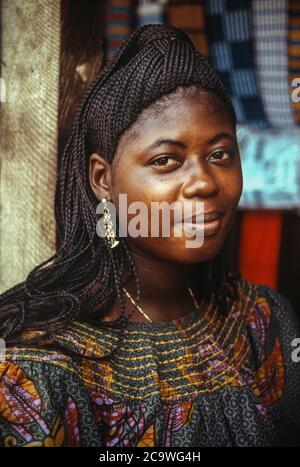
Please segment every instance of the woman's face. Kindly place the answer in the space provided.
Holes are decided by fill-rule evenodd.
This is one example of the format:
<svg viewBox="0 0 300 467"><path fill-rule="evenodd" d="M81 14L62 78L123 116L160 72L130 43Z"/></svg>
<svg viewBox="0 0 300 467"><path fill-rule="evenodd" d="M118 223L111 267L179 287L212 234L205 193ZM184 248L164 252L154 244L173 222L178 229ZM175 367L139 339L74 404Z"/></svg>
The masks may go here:
<svg viewBox="0 0 300 467"><path fill-rule="evenodd" d="M174 236L174 224L171 225L170 237L139 237L135 238L128 236L126 240L131 248L171 262L184 263L194 263L207 261L214 257L221 248L234 218L236 210L242 191L242 172L239 152L235 129L227 111L218 97L201 89L173 93L172 98L155 113L151 108L145 109L134 124L122 135L112 167L111 198L119 211L119 194L126 194L128 205L135 201L142 201L148 208L150 226L151 218L151 205L152 201L172 203L200 202L204 203L204 211L222 211L219 230L214 235L205 235L203 244L196 248L187 247L187 240L194 238L183 234L179 237ZM137 214L128 215L128 223Z"/></svg>

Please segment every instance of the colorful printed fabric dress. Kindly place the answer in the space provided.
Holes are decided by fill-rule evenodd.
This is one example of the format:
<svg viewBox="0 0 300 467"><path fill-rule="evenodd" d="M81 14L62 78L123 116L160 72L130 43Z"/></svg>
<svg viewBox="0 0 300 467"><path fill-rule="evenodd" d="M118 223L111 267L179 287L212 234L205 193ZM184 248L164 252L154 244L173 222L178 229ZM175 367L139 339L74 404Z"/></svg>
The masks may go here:
<svg viewBox="0 0 300 467"><path fill-rule="evenodd" d="M0 363L0 444L4 446L94 446L98 447L149 446L164 447L239 446L300 445L300 365L292 355L295 350L291 342L300 335L299 326L288 301L273 289L238 278L234 282L236 297L229 297L230 314L222 313L213 299L200 311L196 309L184 317L172 321L151 323L129 322L124 333L119 322L103 322L97 327L75 321L53 336L50 344L33 348L19 346L8 348L5 361Z"/></svg>

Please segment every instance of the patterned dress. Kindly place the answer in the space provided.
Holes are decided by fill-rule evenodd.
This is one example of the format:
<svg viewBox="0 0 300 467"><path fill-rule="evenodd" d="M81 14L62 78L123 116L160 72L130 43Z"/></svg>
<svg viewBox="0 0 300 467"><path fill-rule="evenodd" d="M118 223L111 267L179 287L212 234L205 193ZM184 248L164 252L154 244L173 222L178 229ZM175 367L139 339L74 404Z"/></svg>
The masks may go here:
<svg viewBox="0 0 300 467"><path fill-rule="evenodd" d="M231 293L228 298L230 312L226 315L219 307L214 296L202 306L202 310L195 309L187 315L173 321L146 323L129 321L124 332L118 320L111 322L102 320L97 327L76 320L54 335L41 346L31 347L19 345L7 348L6 359L0 363L0 446L50 446L141 447L262 446L277 445L300 446L300 363L294 362L292 340L300 336L299 325L290 304L281 294L265 285L256 285L238 276L231 285Z"/></svg>

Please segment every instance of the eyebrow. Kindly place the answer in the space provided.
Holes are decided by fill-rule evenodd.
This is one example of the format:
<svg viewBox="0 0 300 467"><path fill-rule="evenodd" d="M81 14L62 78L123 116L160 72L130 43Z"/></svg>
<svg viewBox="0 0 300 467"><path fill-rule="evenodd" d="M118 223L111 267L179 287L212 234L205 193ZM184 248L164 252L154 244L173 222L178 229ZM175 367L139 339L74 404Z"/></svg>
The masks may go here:
<svg viewBox="0 0 300 467"><path fill-rule="evenodd" d="M185 148L188 146L187 145L180 141L167 138L163 138L157 140L145 149L147 150L154 149L162 145L166 144L173 145L177 146L181 148ZM215 136L209 140L208 139L207 144L211 144L216 143L223 139L229 139L232 141L234 141L233 137L228 133L223 132Z"/></svg>

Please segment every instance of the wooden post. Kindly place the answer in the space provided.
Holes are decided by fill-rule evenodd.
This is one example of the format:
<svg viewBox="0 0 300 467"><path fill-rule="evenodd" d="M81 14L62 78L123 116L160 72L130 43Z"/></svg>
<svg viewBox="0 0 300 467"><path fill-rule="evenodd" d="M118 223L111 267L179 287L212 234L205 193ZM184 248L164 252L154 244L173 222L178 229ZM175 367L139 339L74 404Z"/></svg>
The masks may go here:
<svg viewBox="0 0 300 467"><path fill-rule="evenodd" d="M1 104L0 138L1 144L0 177L0 288L1 292L26 278L27 274L33 267L53 254L55 246L55 230L53 212L53 198L56 169L59 80L60 8L60 2L56 0L41 1L1 0L1 47L2 53L1 76L6 86L6 99Z"/></svg>
<svg viewBox="0 0 300 467"><path fill-rule="evenodd" d="M56 172L59 167L59 155L62 151L70 131L73 115L82 93L101 68L103 53L103 10L105 2L97 0L46 0L2 0L1 9L1 77L5 85L6 101L1 103L1 121L0 125L1 147L0 178L0 293L17 283L24 280L31 269L55 253L56 241L54 214L54 197Z"/></svg>

